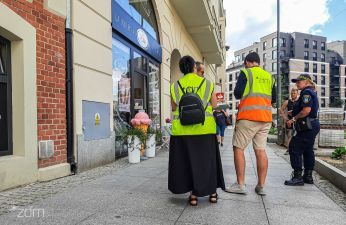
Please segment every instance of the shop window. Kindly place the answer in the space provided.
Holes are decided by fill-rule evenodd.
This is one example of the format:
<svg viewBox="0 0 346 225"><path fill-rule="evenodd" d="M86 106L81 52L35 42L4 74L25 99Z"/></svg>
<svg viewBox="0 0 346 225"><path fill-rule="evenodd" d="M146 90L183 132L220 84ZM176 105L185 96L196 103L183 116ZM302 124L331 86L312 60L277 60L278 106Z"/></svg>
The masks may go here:
<svg viewBox="0 0 346 225"><path fill-rule="evenodd" d="M12 147L12 118L11 111L12 106L11 73L11 65L10 58L11 60L10 46L10 42L0 36L0 135L0 156L8 155L12 155L13 152Z"/></svg>

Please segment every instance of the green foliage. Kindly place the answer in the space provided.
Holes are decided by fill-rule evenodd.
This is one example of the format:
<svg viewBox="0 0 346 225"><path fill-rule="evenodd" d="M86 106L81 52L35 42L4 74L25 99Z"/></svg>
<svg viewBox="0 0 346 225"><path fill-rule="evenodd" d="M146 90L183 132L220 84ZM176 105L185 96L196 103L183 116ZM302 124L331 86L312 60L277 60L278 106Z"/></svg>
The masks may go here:
<svg viewBox="0 0 346 225"><path fill-rule="evenodd" d="M278 129L277 128L272 126L269 131L269 134L272 135L277 135L278 133Z"/></svg>
<svg viewBox="0 0 346 225"><path fill-rule="evenodd" d="M336 159L341 159L342 157L342 156L346 155L346 147L341 147L337 148L333 151L335 152L332 152L331 158Z"/></svg>
<svg viewBox="0 0 346 225"><path fill-rule="evenodd" d="M130 137L131 138L131 142L127 144L133 144L134 140L135 136L136 137L140 140L141 144L145 147L144 148L146 147L146 142L148 138L148 135L142 131L143 130L136 128L132 127L126 131L125 136L126 138Z"/></svg>

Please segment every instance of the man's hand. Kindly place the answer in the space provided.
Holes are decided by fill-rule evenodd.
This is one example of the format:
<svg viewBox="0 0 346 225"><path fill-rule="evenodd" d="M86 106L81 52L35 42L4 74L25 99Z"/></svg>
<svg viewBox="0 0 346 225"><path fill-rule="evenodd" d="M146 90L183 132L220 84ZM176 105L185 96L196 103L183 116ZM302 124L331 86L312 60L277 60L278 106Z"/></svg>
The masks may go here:
<svg viewBox="0 0 346 225"><path fill-rule="evenodd" d="M286 123L289 128L291 128L294 122L294 120L290 119L292 120L288 120Z"/></svg>

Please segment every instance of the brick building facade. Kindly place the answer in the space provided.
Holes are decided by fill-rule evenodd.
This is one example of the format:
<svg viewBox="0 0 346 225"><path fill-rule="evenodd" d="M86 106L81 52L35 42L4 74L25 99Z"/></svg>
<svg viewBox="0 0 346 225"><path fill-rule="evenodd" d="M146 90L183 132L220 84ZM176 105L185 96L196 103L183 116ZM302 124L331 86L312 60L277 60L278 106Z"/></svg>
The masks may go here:
<svg viewBox="0 0 346 225"><path fill-rule="evenodd" d="M35 43L29 43L35 45L36 53L35 73L36 87L30 87L36 89L36 104L32 102L24 102L24 107L32 107L37 104L37 124L36 128L30 132L37 132L37 139L32 141L36 142L36 151L38 151L41 141L53 141L54 151L53 156L45 157L36 156L38 171L37 176L40 180L40 168L45 168L56 165L64 164L65 172L65 176L67 172L67 156L66 151L67 147L66 126L66 87L65 56L65 17L59 13L50 2L45 0L0 0L0 8L7 11L19 20L25 20L21 22L30 24L36 33L35 38ZM15 50L14 44L15 38L10 43L11 51ZM13 101L12 110L14 114L16 110L16 105ZM11 36L11 31L5 31L4 36ZM6 184L0 185L0 190L8 187ZM12 149L12 156L16 156L16 150ZM24 115L24 121L27 117L32 117L33 115ZM24 61L24 71L27 66ZM23 38L23 45L27 41ZM15 140L12 140L15 149ZM12 81L12 86L17 84ZM5 29L2 26L0 22L0 28ZM15 29L22 29L22 27L18 27ZM7 157L11 157L10 153ZM1 22L6 24L6 21ZM12 77L16 74L11 74ZM14 66L12 61L12 67Z"/></svg>

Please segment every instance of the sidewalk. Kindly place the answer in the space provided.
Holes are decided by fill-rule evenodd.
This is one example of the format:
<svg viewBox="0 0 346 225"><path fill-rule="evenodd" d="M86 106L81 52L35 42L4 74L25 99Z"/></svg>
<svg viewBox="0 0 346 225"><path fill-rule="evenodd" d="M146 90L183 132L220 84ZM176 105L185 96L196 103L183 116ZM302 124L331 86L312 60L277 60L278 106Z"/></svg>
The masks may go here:
<svg viewBox="0 0 346 225"><path fill-rule="evenodd" d="M168 152L162 152L155 158L128 167L122 168L113 173L85 183L77 187L69 188L53 196L30 205L15 209L10 213L0 216L0 225L33 224L88 224L92 225L99 224L230 224L292 224L296 225L301 224L307 225L326 224L345 225L346 213L314 185L307 185L299 187L288 187L283 185L284 180L288 178L291 171L290 165L283 159L274 153L275 145L269 144L267 151L269 159L269 167L266 190L267 196L261 197L255 194L254 189L257 181L256 174L255 157L253 151L249 149L246 150L246 159L247 163L246 178L248 192L247 196L230 194L219 190L220 199L218 204L210 204L207 198L200 199L198 206L194 207L187 205L187 195L173 195L167 189L167 180ZM231 150L231 131L227 130L227 143L221 150L226 186L235 181L235 173L233 159L233 154Z"/></svg>

